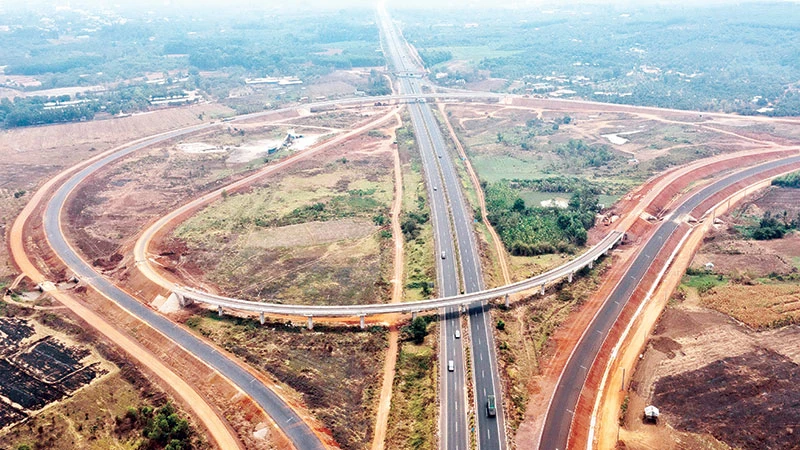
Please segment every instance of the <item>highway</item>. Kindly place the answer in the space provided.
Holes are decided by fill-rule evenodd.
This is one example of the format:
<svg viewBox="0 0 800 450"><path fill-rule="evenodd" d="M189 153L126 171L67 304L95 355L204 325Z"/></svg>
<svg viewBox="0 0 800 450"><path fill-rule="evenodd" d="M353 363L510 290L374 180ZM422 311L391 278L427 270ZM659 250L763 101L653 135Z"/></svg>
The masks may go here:
<svg viewBox="0 0 800 450"><path fill-rule="evenodd" d="M704 188L679 205L674 211L666 216L653 235L639 252L633 262L587 328L571 355L562 373L550 403L542 430L539 448L543 450L563 450L568 448L568 439L574 412L588 372L595 359L604 340L637 286L668 239L686 218L691 211L716 193L751 176L786 165L800 162L800 155L752 167L733 174L715 182Z"/></svg>
<svg viewBox="0 0 800 450"><path fill-rule="evenodd" d="M48 203L43 218L45 234L50 245L61 260L82 280L115 302L124 309L148 324L205 362L230 380L262 407L291 441L297 449L324 449L323 444L313 432L280 397L243 368L213 347L153 310L117 287L98 273L77 254L63 235L60 217L67 199L76 186L101 167L130 153L162 141L201 130L213 126L213 124L204 124L158 136L125 148L92 163L74 175L58 189Z"/></svg>
<svg viewBox="0 0 800 450"><path fill-rule="evenodd" d="M435 139L438 128L435 122L430 120L430 109L426 102L413 101L409 105L409 111L422 163L431 210L431 219L434 230L435 259L437 268L438 295L446 297L459 294L459 270L456 257L457 252L453 239L452 225L448 211L448 198L443 177L443 159L442 144ZM439 369L440 377L440 447L444 449L465 450L469 448L469 438L466 401L464 353L461 338L461 321L459 307L444 307L441 315L443 320L440 329ZM382 32L385 54L398 73L425 72L414 65L406 47L382 4L377 11ZM401 93L408 94L422 93L416 79L401 76L396 79Z"/></svg>
<svg viewBox="0 0 800 450"><path fill-rule="evenodd" d="M448 220L448 235L441 235L437 229L438 241L453 236L449 226L451 218L457 245L458 266L461 270L463 293L468 294L482 291L483 283L479 255L472 225L474 213L464 200L460 182L442 133L429 105L419 102L410 106L412 121L423 158L426 172L430 174L434 169L430 159L437 161L442 186L433 195L443 196L449 207L450 216L436 212L437 222ZM475 402L472 406L476 421L477 448L485 450L506 448L506 441L503 420L503 405L492 332L490 327L491 317L485 310L482 301L469 305L469 321L472 352L472 374L475 398ZM441 339L444 354L460 368L456 373L443 372L445 379L445 387L442 394L441 427L443 431L442 448L453 449L467 448L467 430L462 430L459 425L465 423L465 412L461 406L465 390L464 378L461 372L463 350L461 342L454 334L457 329L460 335L460 312L458 308L447 307ZM396 70L400 72L425 72L423 68L414 67L406 46L384 8L379 6L379 15ZM406 93L422 93L417 78L400 77L400 83ZM496 415L491 417L484 410L489 395L494 395L500 400L496 402ZM445 277L457 274L446 269ZM449 291L439 290L442 295L447 296Z"/></svg>

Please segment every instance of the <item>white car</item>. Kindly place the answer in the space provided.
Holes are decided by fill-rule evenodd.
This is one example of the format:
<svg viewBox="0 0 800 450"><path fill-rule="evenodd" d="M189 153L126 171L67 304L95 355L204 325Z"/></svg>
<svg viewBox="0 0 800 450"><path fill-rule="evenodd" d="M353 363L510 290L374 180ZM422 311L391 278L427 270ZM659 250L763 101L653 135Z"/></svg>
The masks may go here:
<svg viewBox="0 0 800 450"><path fill-rule="evenodd" d="M460 329L456 329L454 333L455 340L456 339L460 339L461 335L461 333Z"/></svg>
<svg viewBox="0 0 800 450"><path fill-rule="evenodd" d="M454 370L454 362L453 360L449 360L448 363L448 371L453 372Z"/></svg>

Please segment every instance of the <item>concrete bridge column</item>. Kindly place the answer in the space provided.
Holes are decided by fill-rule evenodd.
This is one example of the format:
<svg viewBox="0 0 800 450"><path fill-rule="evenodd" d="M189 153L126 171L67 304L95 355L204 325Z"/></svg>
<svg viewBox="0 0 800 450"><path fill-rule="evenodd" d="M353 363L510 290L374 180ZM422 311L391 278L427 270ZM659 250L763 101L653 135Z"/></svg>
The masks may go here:
<svg viewBox="0 0 800 450"><path fill-rule="evenodd" d="M265 324L265 314L264 312L260 312L259 315L260 324L263 325Z"/></svg>
<svg viewBox="0 0 800 450"><path fill-rule="evenodd" d="M360 327L361 329L365 329L366 326L365 321L365 315L360 315Z"/></svg>
<svg viewBox="0 0 800 450"><path fill-rule="evenodd" d="M312 330L313 330L313 316L309 315L307 317L307 329Z"/></svg>
<svg viewBox="0 0 800 450"><path fill-rule="evenodd" d="M543 296L544 294L545 296L545 285L544 282L541 286L540 294Z"/></svg>
<svg viewBox="0 0 800 450"><path fill-rule="evenodd" d="M416 311L412 311L412 321L416 319L417 316L417 312Z"/></svg>
<svg viewBox="0 0 800 450"><path fill-rule="evenodd" d="M593 260L589 262L588 267L589 269L593 269L594 261L595 260Z"/></svg>
<svg viewBox="0 0 800 450"><path fill-rule="evenodd" d="M223 308L222 306L218 306L217 309L218 314L220 317L223 316Z"/></svg>
<svg viewBox="0 0 800 450"><path fill-rule="evenodd" d="M510 306L509 294L506 294L505 297L504 302L505 300L505 308L509 308Z"/></svg>
<svg viewBox="0 0 800 450"><path fill-rule="evenodd" d="M610 248L608 249L606 249L603 254L604 256L608 256L609 252L610 252Z"/></svg>
<svg viewBox="0 0 800 450"><path fill-rule="evenodd" d="M573 277L574 273L572 272L571 271L568 275L568 282L571 283L573 282Z"/></svg>

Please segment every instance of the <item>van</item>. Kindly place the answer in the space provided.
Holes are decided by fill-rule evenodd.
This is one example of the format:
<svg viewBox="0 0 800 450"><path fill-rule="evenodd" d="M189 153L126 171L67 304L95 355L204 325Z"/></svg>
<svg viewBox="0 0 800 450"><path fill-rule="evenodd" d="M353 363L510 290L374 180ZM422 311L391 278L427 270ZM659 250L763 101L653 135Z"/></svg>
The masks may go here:
<svg viewBox="0 0 800 450"><path fill-rule="evenodd" d="M453 372L454 370L454 362L453 360L449 360L448 363L448 371Z"/></svg>
<svg viewBox="0 0 800 450"><path fill-rule="evenodd" d="M487 413L488 417L495 417L496 415L496 409L495 396L490 394L487 398Z"/></svg>

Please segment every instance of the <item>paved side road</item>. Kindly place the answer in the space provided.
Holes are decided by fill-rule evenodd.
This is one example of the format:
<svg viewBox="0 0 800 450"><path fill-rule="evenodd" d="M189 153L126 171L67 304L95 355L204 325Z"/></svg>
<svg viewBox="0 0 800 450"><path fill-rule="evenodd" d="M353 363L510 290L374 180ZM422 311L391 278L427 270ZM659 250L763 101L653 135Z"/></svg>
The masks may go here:
<svg viewBox="0 0 800 450"><path fill-rule="evenodd" d="M602 344L633 292L672 233L677 229L684 217L703 202L718 192L747 178L779 167L800 162L800 155L767 163L741 171L717 181L701 190L682 203L674 212L668 215L642 249L617 286L598 312L574 350L563 371L551 401L542 431L539 448L543 450L566 450L574 411L589 370Z"/></svg>
<svg viewBox="0 0 800 450"><path fill-rule="evenodd" d="M271 390L247 371L212 346L196 337L173 322L149 308L117 287L100 275L76 254L67 242L61 231L60 214L63 209L67 198L74 188L93 172L108 163L152 144L184 134L194 132L212 125L204 125L163 135L126 148L97 161L80 171L59 188L47 205L44 218L44 226L46 237L55 252L76 275L129 312L150 325L177 343L192 354L196 355L235 384L261 406L287 436L298 450L313 450L326 448L317 436L286 403Z"/></svg>

